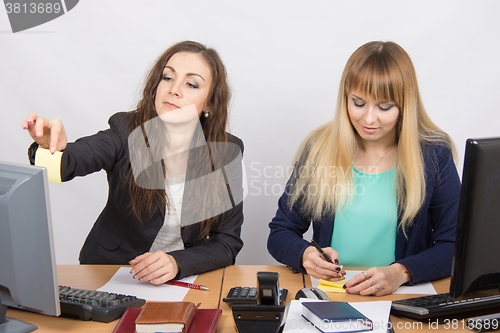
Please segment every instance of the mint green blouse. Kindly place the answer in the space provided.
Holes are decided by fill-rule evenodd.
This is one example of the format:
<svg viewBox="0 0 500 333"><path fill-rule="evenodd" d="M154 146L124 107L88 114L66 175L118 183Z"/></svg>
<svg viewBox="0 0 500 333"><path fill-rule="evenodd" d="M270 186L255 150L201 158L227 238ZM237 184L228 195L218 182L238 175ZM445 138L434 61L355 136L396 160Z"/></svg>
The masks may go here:
<svg viewBox="0 0 500 333"><path fill-rule="evenodd" d="M386 172L378 174L366 174L353 167L354 173L354 196L350 205L337 211L335 217L331 247L339 253L339 263L347 267L363 267L386 266L395 261L395 249L397 226L396 172L396 167Z"/></svg>

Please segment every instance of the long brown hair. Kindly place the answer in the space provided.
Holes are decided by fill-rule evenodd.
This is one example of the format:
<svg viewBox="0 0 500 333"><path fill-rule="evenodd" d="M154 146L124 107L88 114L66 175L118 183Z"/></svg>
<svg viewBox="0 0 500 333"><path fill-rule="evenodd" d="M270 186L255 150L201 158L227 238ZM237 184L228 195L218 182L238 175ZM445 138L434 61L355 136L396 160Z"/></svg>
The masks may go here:
<svg viewBox="0 0 500 333"><path fill-rule="evenodd" d="M155 105L156 90L161 80L165 65L174 54L181 52L199 54L211 70L212 83L207 102L210 113L210 117L204 117L203 112L199 119L204 138L208 142L227 142L226 128L228 124L228 106L230 98L230 91L225 67L218 53L214 50L194 41L183 41L172 46L161 55L148 73L142 95L142 99L138 102L136 110L129 114L129 134L135 129L142 126L146 143L151 146L155 146L150 140L160 141L165 139L161 137L147 137L143 125L157 116ZM165 206L169 209L170 205L164 188L146 188L137 185L131 168L125 184L128 184L131 200L130 207L133 213L141 222L151 216L155 210ZM203 222L201 237L208 235L212 225L219 219L215 217ZM163 178L165 175L165 168L162 161L163 171Z"/></svg>
<svg viewBox="0 0 500 333"><path fill-rule="evenodd" d="M299 201L302 205L303 214L314 219L319 219L324 215L335 211L349 203L353 195L352 172L352 162L358 143L358 136L349 119L347 108L348 95L355 90L376 100L394 101L401 112L396 126L397 136L397 202L401 218L401 226L404 232L411 224L423 203L426 192L422 143L430 142L439 143L451 148L455 157L455 149L450 137L432 122L425 109L420 96L414 67L409 56L403 48L394 42L373 41L365 44L356 50L349 59L344 69L340 84L335 116L333 120L317 128L306 137L299 147L294 160L300 167L300 172L295 175L295 189L290 198L290 206Z"/></svg>

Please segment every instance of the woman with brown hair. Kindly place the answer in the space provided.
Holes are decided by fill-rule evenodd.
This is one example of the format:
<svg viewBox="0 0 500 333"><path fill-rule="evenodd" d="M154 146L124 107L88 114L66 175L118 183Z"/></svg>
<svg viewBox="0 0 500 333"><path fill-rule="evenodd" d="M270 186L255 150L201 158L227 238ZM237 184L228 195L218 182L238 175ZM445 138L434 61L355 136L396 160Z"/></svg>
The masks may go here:
<svg viewBox="0 0 500 333"><path fill-rule="evenodd" d="M230 94L226 70L217 52L196 42L184 41L174 45L163 53L149 72L141 100L134 111L115 113L109 120L110 128L68 144L63 124L59 120L43 118L31 113L22 124L35 141L29 150L30 162L43 165L42 155L49 159L58 159L60 180L65 181L103 169L107 172L109 190L108 201L89 234L81 250L79 259L81 264L131 264L134 278L156 284L234 264L236 256L243 245L240 235L243 220L241 162L243 147L242 141L226 132Z"/></svg>
<svg viewBox="0 0 500 333"><path fill-rule="evenodd" d="M374 41L361 46L349 58L342 75L334 119L311 132L303 141L294 157L295 168L284 194L279 200L277 213L270 224L268 251L279 261L319 279L340 280L345 273L339 263L349 267L372 267L345 283L346 292L364 295L381 295L390 294L403 284L440 279L450 275L453 254L460 187L460 182L454 162L454 147L450 137L433 123L427 114L420 97L415 71L409 55L397 43ZM313 237L333 263L326 261L310 243L301 237L313 222Z"/></svg>

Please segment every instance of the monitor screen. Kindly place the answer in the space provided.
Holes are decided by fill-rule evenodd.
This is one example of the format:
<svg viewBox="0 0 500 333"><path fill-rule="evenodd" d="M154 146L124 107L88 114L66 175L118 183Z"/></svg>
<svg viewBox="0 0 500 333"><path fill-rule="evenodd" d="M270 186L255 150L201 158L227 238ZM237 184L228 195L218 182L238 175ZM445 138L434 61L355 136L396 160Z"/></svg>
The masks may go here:
<svg viewBox="0 0 500 333"><path fill-rule="evenodd" d="M28 332L31 325L5 316L8 306L44 314L56 316L60 315L59 294L53 242L46 169L33 166L0 162L0 313L0 332Z"/></svg>
<svg viewBox="0 0 500 333"><path fill-rule="evenodd" d="M500 250L500 138L491 138L487 139L467 139L466 146L457 228L455 248L450 289L450 297L458 298L476 291L492 289L497 292L500 285L500 261L498 257Z"/></svg>

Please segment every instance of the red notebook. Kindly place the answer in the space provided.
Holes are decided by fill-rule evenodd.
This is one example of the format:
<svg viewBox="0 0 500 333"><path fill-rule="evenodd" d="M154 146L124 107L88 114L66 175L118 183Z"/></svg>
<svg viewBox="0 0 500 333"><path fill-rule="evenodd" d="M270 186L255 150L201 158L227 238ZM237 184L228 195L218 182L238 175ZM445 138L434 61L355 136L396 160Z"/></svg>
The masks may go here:
<svg viewBox="0 0 500 333"><path fill-rule="evenodd" d="M142 308L138 308L131 307L127 308L122 316L118 322L112 333L134 333L135 331L135 321L138 316L142 310Z"/></svg>
<svg viewBox="0 0 500 333"><path fill-rule="evenodd" d="M211 333L215 332L217 324L222 312L220 309L197 309L194 317L189 327L188 333ZM127 308L126 310L118 322L112 333L135 333L135 321L142 309L143 308Z"/></svg>
<svg viewBox="0 0 500 333"><path fill-rule="evenodd" d="M213 333L216 331L216 327L219 319L221 315L222 311L221 309L197 309L194 317L188 329L188 333Z"/></svg>

